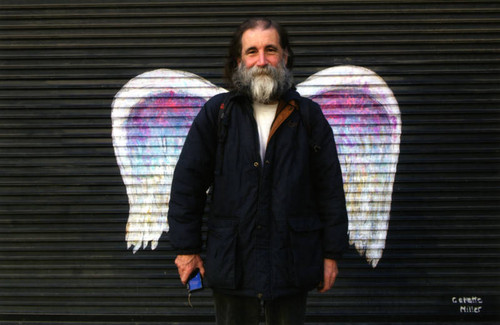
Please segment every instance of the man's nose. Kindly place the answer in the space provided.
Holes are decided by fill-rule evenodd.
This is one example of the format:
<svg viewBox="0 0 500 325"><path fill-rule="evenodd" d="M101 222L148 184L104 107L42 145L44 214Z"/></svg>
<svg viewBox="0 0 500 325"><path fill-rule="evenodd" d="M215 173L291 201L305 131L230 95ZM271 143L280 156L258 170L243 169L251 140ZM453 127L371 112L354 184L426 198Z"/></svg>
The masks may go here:
<svg viewBox="0 0 500 325"><path fill-rule="evenodd" d="M267 62L266 57L264 52L262 51L263 52L259 52L259 58L258 56L257 66L261 67L267 65Z"/></svg>

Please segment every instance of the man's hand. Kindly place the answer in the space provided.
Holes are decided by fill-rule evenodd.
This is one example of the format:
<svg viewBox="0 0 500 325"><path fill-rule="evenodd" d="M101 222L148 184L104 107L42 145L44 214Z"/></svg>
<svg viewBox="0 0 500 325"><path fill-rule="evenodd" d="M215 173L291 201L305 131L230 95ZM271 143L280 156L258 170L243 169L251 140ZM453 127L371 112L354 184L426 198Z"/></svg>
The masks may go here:
<svg viewBox="0 0 500 325"><path fill-rule="evenodd" d="M337 276L338 272L337 262L335 260L326 258L324 260L324 279L321 285L318 289L319 293L323 293L327 291L332 288L333 285Z"/></svg>
<svg viewBox="0 0 500 325"><path fill-rule="evenodd" d="M178 255L175 260L175 263L178 269L178 271L182 284L186 284L190 275L192 274L195 269L199 269L202 277L204 277L205 270L203 264L203 262L199 254L195 254L193 255Z"/></svg>

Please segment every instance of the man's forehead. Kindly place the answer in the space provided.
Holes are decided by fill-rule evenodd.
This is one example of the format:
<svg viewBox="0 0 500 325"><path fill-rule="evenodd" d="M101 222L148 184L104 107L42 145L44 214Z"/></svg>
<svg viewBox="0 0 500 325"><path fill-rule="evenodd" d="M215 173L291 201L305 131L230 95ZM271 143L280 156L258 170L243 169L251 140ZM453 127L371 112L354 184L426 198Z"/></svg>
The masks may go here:
<svg viewBox="0 0 500 325"><path fill-rule="evenodd" d="M272 45L276 45L280 47L279 33L274 27L270 27L266 29L259 26L246 30L242 35L242 47L254 46L256 42L263 41L264 36L268 36L266 40L268 42L274 43ZM270 45L272 44L265 44Z"/></svg>

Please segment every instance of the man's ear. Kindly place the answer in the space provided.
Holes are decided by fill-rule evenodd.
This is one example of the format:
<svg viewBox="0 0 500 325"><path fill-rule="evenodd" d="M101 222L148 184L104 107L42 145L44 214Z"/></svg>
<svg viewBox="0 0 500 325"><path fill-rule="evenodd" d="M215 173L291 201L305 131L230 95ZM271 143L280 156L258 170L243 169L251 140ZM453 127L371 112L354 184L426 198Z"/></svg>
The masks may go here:
<svg viewBox="0 0 500 325"><path fill-rule="evenodd" d="M287 66L288 60L288 51L284 50L283 53L283 58L285 65L286 66Z"/></svg>

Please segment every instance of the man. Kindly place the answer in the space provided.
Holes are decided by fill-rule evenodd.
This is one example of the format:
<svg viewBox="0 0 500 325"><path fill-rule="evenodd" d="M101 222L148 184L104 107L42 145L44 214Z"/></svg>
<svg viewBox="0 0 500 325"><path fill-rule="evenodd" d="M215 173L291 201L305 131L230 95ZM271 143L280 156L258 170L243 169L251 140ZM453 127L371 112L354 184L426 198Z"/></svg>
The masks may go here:
<svg viewBox="0 0 500 325"><path fill-rule="evenodd" d="M192 272L199 269L207 284L214 289L217 324L257 324L262 303L268 324L303 324L304 320L307 292L314 288L324 293L332 287L338 272L337 261L347 247L347 218L341 173L332 131L318 105L298 94L292 85L291 69L293 58L286 31L276 22L262 18L253 18L242 23L234 35L230 46L226 74L232 86L231 92L215 96L206 103L194 121L187 137L174 174L169 211L170 239L178 254L176 261L181 280L185 284ZM205 261L199 256L202 249L201 228L207 189L213 185L208 224L207 250ZM220 119L220 110L228 110L232 106L225 121ZM226 127L225 136L221 139L220 130L222 123Z"/></svg>

